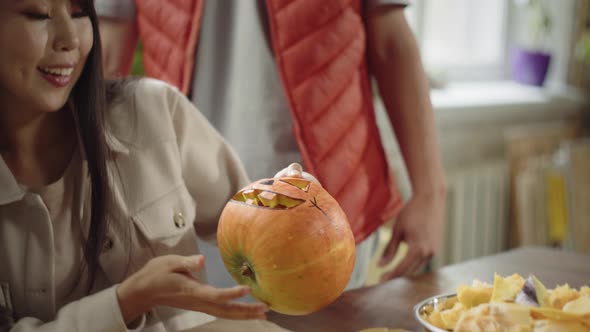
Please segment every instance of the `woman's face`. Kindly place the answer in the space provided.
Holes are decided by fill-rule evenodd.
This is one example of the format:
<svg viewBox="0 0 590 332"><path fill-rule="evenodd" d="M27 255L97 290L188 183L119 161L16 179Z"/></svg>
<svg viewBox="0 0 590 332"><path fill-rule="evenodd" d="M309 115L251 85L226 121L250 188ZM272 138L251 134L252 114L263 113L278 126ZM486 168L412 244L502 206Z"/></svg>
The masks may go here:
<svg viewBox="0 0 590 332"><path fill-rule="evenodd" d="M39 112L50 112L59 110L64 106L74 85L80 76L88 55L93 45L93 29L89 17L81 11L76 1L68 0L0 0L0 111L17 111L24 108Z"/></svg>

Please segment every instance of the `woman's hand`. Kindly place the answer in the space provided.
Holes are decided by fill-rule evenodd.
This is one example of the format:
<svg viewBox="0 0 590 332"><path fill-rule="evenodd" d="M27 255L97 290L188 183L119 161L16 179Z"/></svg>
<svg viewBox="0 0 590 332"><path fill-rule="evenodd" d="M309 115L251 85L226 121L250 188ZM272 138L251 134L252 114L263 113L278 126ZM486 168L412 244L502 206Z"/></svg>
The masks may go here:
<svg viewBox="0 0 590 332"><path fill-rule="evenodd" d="M287 167L278 172L274 175L275 178L282 177L294 177L305 178L305 179L313 181L319 184L319 181L312 175L308 173L303 171L303 167L300 164L296 163L292 163Z"/></svg>
<svg viewBox="0 0 590 332"><path fill-rule="evenodd" d="M126 323L131 322L155 306L161 305L202 312L221 318L232 319L266 319L265 313L269 309L264 303L242 303L231 301L247 295L250 291L249 287L239 286L225 289L221 289L202 283L192 276L192 272L199 272L204 267L204 259L203 255L187 256L168 255L157 257L151 260L141 269L120 284L116 291L123 317Z"/></svg>

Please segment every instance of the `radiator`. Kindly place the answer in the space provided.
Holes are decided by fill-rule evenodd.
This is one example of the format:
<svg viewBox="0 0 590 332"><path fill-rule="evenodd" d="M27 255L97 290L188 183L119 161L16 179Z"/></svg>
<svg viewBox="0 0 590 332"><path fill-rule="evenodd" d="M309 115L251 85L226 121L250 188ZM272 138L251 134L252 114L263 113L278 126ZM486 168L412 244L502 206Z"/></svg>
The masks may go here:
<svg viewBox="0 0 590 332"><path fill-rule="evenodd" d="M443 248L432 263L435 268L481 256L495 253L505 250L509 243L508 221L509 217L509 185L508 168L505 161L497 161L471 167L447 172L448 194L445 222Z"/></svg>

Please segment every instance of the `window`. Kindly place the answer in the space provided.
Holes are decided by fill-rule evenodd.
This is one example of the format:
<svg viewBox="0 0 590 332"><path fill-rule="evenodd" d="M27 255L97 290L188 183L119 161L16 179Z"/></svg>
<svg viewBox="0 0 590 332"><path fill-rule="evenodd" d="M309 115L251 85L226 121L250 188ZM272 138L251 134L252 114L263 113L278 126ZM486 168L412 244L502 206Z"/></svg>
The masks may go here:
<svg viewBox="0 0 590 332"><path fill-rule="evenodd" d="M415 33L422 52L422 58L427 71L433 78L452 81L495 80L503 80L510 79L510 56L513 46L531 46L530 34L531 20L522 9L532 0L412 0L412 5L407 7L406 16ZM577 0L540 0L550 17L550 27L542 39L541 49L550 53L552 57L547 80L554 84L561 85L566 82L567 72L573 47L574 25Z"/></svg>
<svg viewBox="0 0 590 332"><path fill-rule="evenodd" d="M432 74L441 76L446 79L455 80L500 79L507 77L507 50L508 0L414 0L412 5L406 9L407 18L415 32L421 48L423 62L428 71Z"/></svg>

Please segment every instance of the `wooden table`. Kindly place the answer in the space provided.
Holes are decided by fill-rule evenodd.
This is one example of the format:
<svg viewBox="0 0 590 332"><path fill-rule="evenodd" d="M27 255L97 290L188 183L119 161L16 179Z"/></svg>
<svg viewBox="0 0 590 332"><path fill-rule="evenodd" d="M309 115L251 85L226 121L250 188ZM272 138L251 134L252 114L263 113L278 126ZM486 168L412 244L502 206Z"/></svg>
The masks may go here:
<svg viewBox="0 0 590 332"><path fill-rule="evenodd" d="M492 283L495 271L503 276L518 273L525 277L533 273L549 288L553 288L558 284L568 283L573 287L579 287L583 285L590 285L590 256L569 252L536 247L518 249L445 267L435 272L426 274L413 278L400 278L379 285L346 292L335 302L319 312L306 316L294 317L271 313L268 319L289 330L305 332L356 331L364 328L375 327L403 328L413 331L423 331L413 317L413 308L415 304L428 297L443 293L453 292L461 284L470 284L475 279Z"/></svg>

